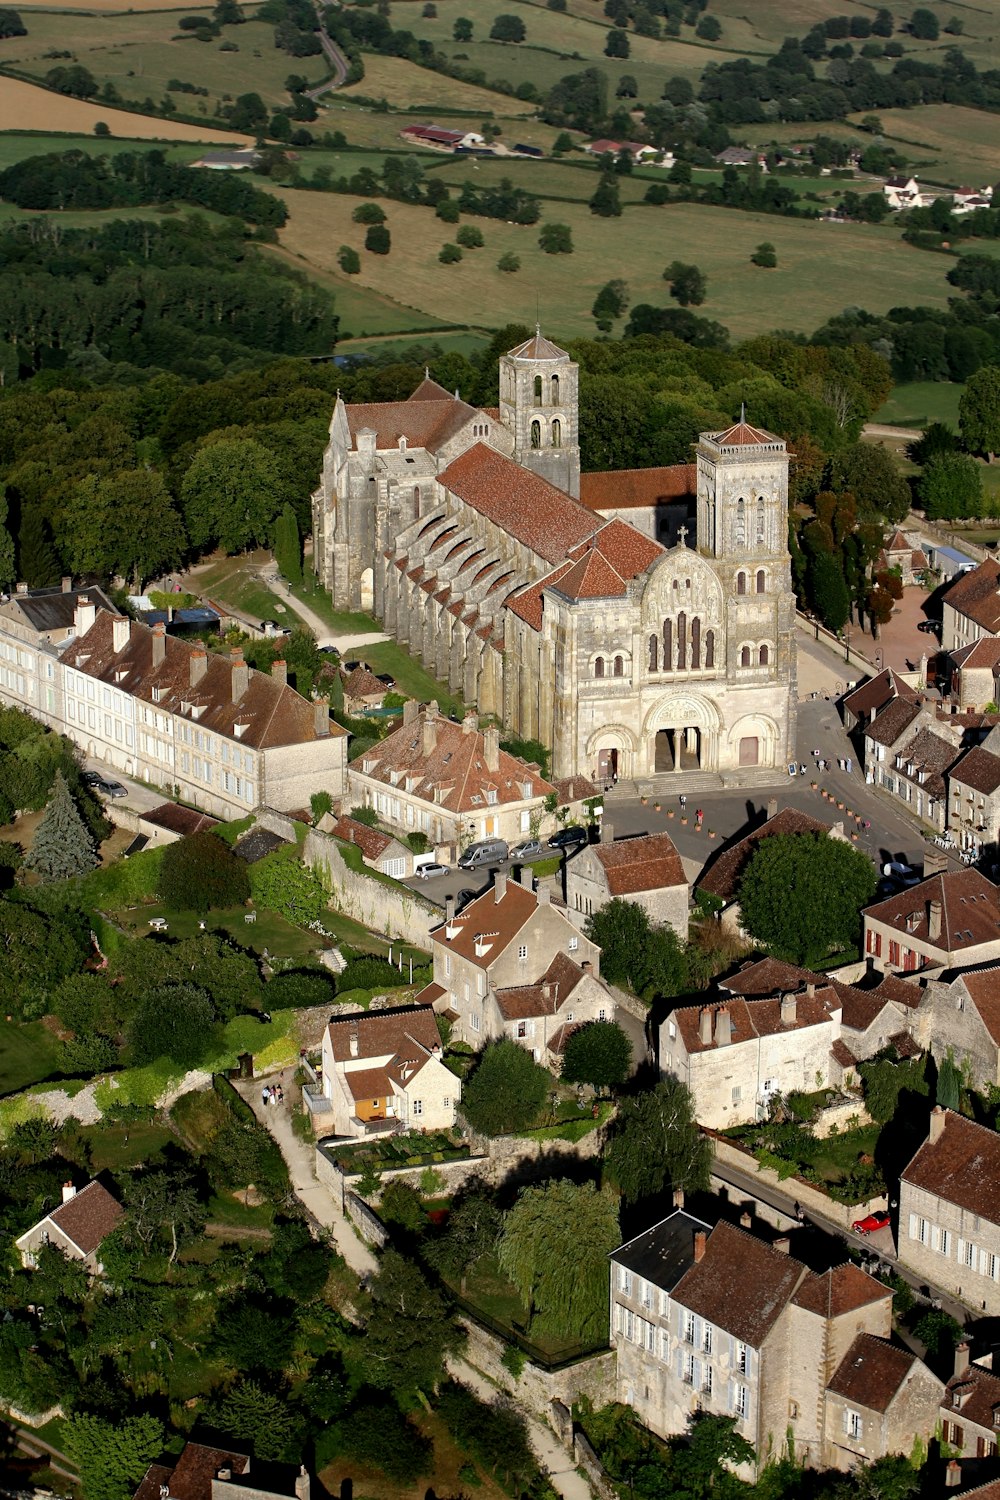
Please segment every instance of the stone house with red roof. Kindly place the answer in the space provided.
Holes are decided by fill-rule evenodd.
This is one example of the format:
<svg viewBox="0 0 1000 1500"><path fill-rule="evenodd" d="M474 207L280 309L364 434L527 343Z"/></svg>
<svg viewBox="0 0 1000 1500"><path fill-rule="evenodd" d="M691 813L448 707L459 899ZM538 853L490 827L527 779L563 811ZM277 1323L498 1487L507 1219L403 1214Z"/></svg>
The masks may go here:
<svg viewBox="0 0 1000 1500"><path fill-rule="evenodd" d="M582 774L598 779L695 770L738 774L742 783L788 760L794 738L794 608L787 543L788 452L782 440L743 421L700 438L695 469L695 528L669 524L666 548L654 536L663 493L690 489L689 465L674 481L661 469L640 484L636 474L590 476L581 502L578 366L540 331L500 359L500 408L476 409L426 379L408 401L335 407L319 487L313 497L314 567L341 606L373 610L391 633L479 712L496 715L508 732L551 745L554 776ZM655 524L632 525L644 508ZM630 503L641 489L646 506Z"/></svg>
<svg viewBox="0 0 1000 1500"><path fill-rule="evenodd" d="M1000 702L1000 688L997 683L1000 672L1000 636L988 636L952 651L950 655L952 666L951 695L963 711L984 711L989 705Z"/></svg>
<svg viewBox="0 0 1000 1500"><path fill-rule="evenodd" d="M341 1136L361 1136L396 1126L412 1130L449 1130L455 1123L455 1110L461 1096L461 1081L442 1062L442 1047L432 1007L420 1005L332 1018L322 1038L322 1090L332 1109L332 1133Z"/></svg>
<svg viewBox="0 0 1000 1500"><path fill-rule="evenodd" d="M984 1094L1000 1085L1000 963L981 968L947 972L939 978L928 979L921 990L917 1019L917 1036L939 1065L948 1057L958 1066L967 1085Z"/></svg>
<svg viewBox="0 0 1000 1500"><path fill-rule="evenodd" d="M93 1180L78 1191L71 1182L63 1185L62 1202L15 1241L23 1266L27 1268L36 1265L38 1252L43 1246L50 1245L59 1250L69 1259L80 1261L87 1270L95 1274L101 1274L100 1251L102 1243L124 1220L124 1210L111 1193L97 1180Z"/></svg>
<svg viewBox="0 0 1000 1500"><path fill-rule="evenodd" d="M697 889L721 902L720 920L726 929L738 932L742 931L739 892L745 870L762 839L776 835L825 836L842 841L846 840L842 820L831 825L793 808L778 809L777 799L769 799L766 820L748 834L726 846L703 870L696 883Z"/></svg>
<svg viewBox="0 0 1000 1500"><path fill-rule="evenodd" d="M901 530L897 529L884 544L877 562L877 568L898 571L904 585L919 582L919 576L925 572L928 566L927 558L921 547L912 543Z"/></svg>
<svg viewBox="0 0 1000 1500"><path fill-rule="evenodd" d="M373 828L347 815L343 814L335 818L331 814L321 823L321 831L329 833L332 837L357 848L367 866L395 879L402 880L414 873L414 855L407 845L381 829Z"/></svg>
<svg viewBox="0 0 1000 1500"><path fill-rule="evenodd" d="M375 809L381 821L404 836L412 832L424 832L431 846L452 858L472 842L494 837L513 843L555 826L552 815L545 812L545 801L556 791L536 767L500 748L500 732L494 725L480 731L475 713L459 724L442 717L435 702L422 709L413 701L405 706L403 725L384 739L375 743L347 768L350 804Z"/></svg>
<svg viewBox="0 0 1000 1500"><path fill-rule="evenodd" d="M905 1167L900 1177L898 1252L899 1262L928 1284L957 1296L970 1308L994 1316L1000 1313L1000 1134L937 1105L931 1114L928 1137Z"/></svg>
<svg viewBox="0 0 1000 1500"><path fill-rule="evenodd" d="M618 1399L632 1406L646 1426L664 1438L686 1432L692 1415L699 1411L734 1418L737 1432L755 1447L760 1468L783 1452L788 1441L800 1463L844 1470L891 1452L910 1452L916 1434L928 1440L935 1430L943 1386L908 1350L898 1349L891 1341L891 1291L848 1261L818 1275L790 1254L787 1237L770 1243L722 1220L712 1230L680 1211L611 1254L611 1330L616 1354Z"/></svg>
<svg viewBox="0 0 1000 1500"><path fill-rule="evenodd" d="M849 734L871 722L879 711L895 698L901 698L913 704L918 702L919 694L903 675L889 667L872 677L866 679L839 701L846 728Z"/></svg>
<svg viewBox="0 0 1000 1500"><path fill-rule="evenodd" d="M1000 890L977 870L970 869L935 874L917 884L863 910L864 952L874 968L884 973L915 973L925 969L970 968L1000 957Z"/></svg>
<svg viewBox="0 0 1000 1500"><path fill-rule="evenodd" d="M942 649L950 654L982 639L1000 634L1000 564L989 557L972 570L959 574L942 595Z"/></svg>
<svg viewBox="0 0 1000 1500"><path fill-rule="evenodd" d="M380 708L387 693L390 689L390 685L380 679L363 663L358 663L350 672L342 671L341 676L345 711L348 715L359 716L369 709Z"/></svg>
<svg viewBox="0 0 1000 1500"><path fill-rule="evenodd" d="M971 747L948 771L948 806L947 829L962 849L978 854L987 846L1000 844L1000 727L993 727L981 745Z"/></svg>
<svg viewBox="0 0 1000 1500"><path fill-rule="evenodd" d="M993 1355L989 1354L971 1361L969 1345L963 1342L956 1347L954 1374L947 1384L941 1404L941 1432L943 1441L963 1459L973 1460L996 1459L1000 1429L1000 1377L993 1372Z"/></svg>
<svg viewBox="0 0 1000 1500"><path fill-rule="evenodd" d="M277 1491L257 1485L250 1457L244 1454L213 1448L203 1444L187 1442L175 1463L150 1465L133 1496L133 1500L284 1500L284 1496L293 1494L296 1500L310 1500L310 1478L303 1465L286 1490Z"/></svg>
<svg viewBox="0 0 1000 1500"><path fill-rule="evenodd" d="M567 861L565 868L565 890L567 907L571 920L582 929L590 916L615 899L626 900L642 908L654 924L672 926L681 942L687 942L689 919L689 882L673 842L667 833L644 834L615 839L612 824L605 818L602 822L600 843L587 845Z"/></svg>

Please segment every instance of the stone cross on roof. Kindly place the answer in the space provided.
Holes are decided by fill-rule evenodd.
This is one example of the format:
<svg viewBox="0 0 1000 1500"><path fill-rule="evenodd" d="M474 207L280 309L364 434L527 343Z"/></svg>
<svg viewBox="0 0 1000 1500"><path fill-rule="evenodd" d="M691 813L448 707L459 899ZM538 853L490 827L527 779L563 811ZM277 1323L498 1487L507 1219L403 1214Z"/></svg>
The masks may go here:
<svg viewBox="0 0 1000 1500"><path fill-rule="evenodd" d="M686 538L688 534L688 528L682 524L678 531L679 544L684 548L686 545Z"/></svg>

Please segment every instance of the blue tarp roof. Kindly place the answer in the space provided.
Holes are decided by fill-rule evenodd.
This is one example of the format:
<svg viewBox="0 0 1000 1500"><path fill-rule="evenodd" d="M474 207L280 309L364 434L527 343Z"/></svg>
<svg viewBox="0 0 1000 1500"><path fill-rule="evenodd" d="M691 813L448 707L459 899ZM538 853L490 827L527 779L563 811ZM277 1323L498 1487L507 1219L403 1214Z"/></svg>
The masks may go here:
<svg viewBox="0 0 1000 1500"><path fill-rule="evenodd" d="M961 566L975 565L975 559L949 546L933 544L933 551L936 556L945 557Z"/></svg>

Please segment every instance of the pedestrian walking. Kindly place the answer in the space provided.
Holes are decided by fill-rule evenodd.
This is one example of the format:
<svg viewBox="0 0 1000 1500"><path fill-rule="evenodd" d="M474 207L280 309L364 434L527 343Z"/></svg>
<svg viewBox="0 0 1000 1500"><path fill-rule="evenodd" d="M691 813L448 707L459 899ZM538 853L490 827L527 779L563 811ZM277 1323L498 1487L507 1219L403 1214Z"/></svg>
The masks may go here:
<svg viewBox="0 0 1000 1500"><path fill-rule="evenodd" d="M262 1102L265 1107L270 1103L270 1089L265 1085L262 1089Z"/></svg>
<svg viewBox="0 0 1000 1500"><path fill-rule="evenodd" d="M853 759L849 757L846 762L846 769L848 774L853 774Z"/></svg>
<svg viewBox="0 0 1000 1500"><path fill-rule="evenodd" d="M696 821L699 827L702 824L704 815L702 809L698 808L696 811Z"/></svg>
<svg viewBox="0 0 1000 1500"><path fill-rule="evenodd" d="M679 803L682 810L686 807L687 798L685 794L681 793L679 797Z"/></svg>

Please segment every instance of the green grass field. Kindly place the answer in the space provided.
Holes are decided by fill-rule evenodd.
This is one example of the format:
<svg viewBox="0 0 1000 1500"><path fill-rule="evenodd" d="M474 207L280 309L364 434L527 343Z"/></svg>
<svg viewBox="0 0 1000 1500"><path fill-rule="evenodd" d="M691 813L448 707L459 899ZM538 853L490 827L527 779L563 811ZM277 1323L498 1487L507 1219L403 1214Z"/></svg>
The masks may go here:
<svg viewBox="0 0 1000 1500"><path fill-rule="evenodd" d="M932 422L944 422L957 429L959 403L964 387L958 384L946 383L915 382L895 386L888 399L872 419L874 423L922 428Z"/></svg>
<svg viewBox="0 0 1000 1500"><path fill-rule="evenodd" d="M59 1044L55 1036L39 1022L19 1023L0 1019L0 1096L16 1093L32 1084L44 1081L59 1070Z"/></svg>
<svg viewBox="0 0 1000 1500"><path fill-rule="evenodd" d="M1000 116L956 105L934 104L911 110L888 110L879 112L887 143L898 150L921 179L956 186L963 184L981 186L995 183L1000 155Z"/></svg>
<svg viewBox="0 0 1000 1500"><path fill-rule="evenodd" d="M166 144L148 140L125 140L117 137L112 140L85 135L0 132L0 171L24 159L38 155L76 151L94 156L125 151L146 151L156 149L163 151L169 160L184 163L197 159L204 151L205 147L192 143Z"/></svg>
<svg viewBox="0 0 1000 1500"><path fill-rule="evenodd" d="M395 680L401 692L424 702L436 699L443 713L453 713L459 718L464 717L465 707L461 699L453 695L399 645L393 641L385 641L358 649L375 673L390 673Z"/></svg>

